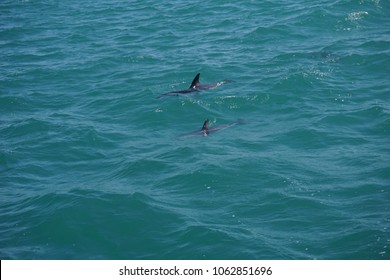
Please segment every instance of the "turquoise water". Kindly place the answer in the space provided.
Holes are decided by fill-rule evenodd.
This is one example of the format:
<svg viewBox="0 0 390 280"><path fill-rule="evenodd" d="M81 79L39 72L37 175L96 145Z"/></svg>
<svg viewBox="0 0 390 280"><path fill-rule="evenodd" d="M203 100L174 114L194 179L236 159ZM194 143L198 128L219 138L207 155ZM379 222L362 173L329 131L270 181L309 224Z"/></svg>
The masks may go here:
<svg viewBox="0 0 390 280"><path fill-rule="evenodd" d="M39 0L21 1L1 0L0 8L0 259L390 259L390 80L390 1L381 0L285 1L133 1L59 1ZM210 90L188 95L157 98L162 93L187 88L198 71L203 83L213 83L227 79L236 81ZM199 130L207 117L214 128L241 119L252 121L235 125L205 137L176 138L181 134Z"/></svg>

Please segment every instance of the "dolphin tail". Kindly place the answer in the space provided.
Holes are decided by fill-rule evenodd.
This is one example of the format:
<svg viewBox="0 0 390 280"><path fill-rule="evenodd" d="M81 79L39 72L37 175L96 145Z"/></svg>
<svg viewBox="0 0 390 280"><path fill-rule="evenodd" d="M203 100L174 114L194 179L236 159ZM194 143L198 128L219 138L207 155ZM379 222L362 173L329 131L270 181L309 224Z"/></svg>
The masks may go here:
<svg viewBox="0 0 390 280"><path fill-rule="evenodd" d="M158 99L168 96L178 96L179 94L175 92L167 92L169 93L160 94L160 95L155 98Z"/></svg>
<svg viewBox="0 0 390 280"><path fill-rule="evenodd" d="M198 87L200 83L199 80L200 73L198 73L193 80L189 88L194 88Z"/></svg>
<svg viewBox="0 0 390 280"><path fill-rule="evenodd" d="M244 123L257 122L254 120L250 120L242 119L238 118L234 123L239 124Z"/></svg>

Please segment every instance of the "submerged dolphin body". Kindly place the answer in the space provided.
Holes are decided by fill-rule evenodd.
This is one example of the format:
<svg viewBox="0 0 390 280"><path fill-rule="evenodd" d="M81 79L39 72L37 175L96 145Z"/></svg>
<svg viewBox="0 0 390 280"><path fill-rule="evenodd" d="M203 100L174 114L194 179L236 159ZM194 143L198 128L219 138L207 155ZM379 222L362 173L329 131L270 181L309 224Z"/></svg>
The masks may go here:
<svg viewBox="0 0 390 280"><path fill-rule="evenodd" d="M249 120L237 119L236 121L223 125L213 127L209 127L209 121L210 120L206 119L201 129L193 132L182 134L178 135L177 138L184 138L198 136L207 136L212 133L231 127L237 124L248 122L253 122Z"/></svg>
<svg viewBox="0 0 390 280"><path fill-rule="evenodd" d="M177 96L181 94L186 94L209 89L217 87L224 84L232 82L231 80L225 80L220 82L209 84L200 84L199 80L200 74L201 73L198 73L193 80L189 88L183 90L173 91L159 95L158 98L160 98L166 96Z"/></svg>

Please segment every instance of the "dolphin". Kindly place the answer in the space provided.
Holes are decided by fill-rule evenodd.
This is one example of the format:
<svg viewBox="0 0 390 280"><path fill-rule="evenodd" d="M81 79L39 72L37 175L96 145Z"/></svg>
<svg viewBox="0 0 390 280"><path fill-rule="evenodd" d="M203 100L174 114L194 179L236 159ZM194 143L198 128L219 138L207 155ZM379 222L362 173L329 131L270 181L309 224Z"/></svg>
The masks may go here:
<svg viewBox="0 0 390 280"><path fill-rule="evenodd" d="M236 121L223 125L213 127L209 127L209 121L210 120L206 119L203 124L202 128L193 132L178 135L177 138L184 138L198 136L207 136L215 132L220 131L233 126L237 124L248 122L254 122L250 120L237 119Z"/></svg>
<svg viewBox="0 0 390 280"><path fill-rule="evenodd" d="M224 84L232 82L234 81L229 80L225 80L220 82L209 84L200 84L199 80L200 74L201 73L198 73L193 80L189 88L181 90L175 91L173 91L159 95L157 98L160 98L166 96L177 96L181 94L186 94L196 92L203 90L206 90L217 87Z"/></svg>

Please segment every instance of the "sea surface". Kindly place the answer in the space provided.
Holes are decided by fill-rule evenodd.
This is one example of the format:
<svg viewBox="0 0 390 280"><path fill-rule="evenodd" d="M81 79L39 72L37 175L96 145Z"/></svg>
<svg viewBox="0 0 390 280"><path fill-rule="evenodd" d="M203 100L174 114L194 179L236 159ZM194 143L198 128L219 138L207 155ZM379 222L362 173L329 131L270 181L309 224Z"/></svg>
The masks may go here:
<svg viewBox="0 0 390 280"><path fill-rule="evenodd" d="M24 0L0 0L0 259L375 259L390 259L390 0L289 0L275 1L101 0ZM214 83L226 80L235 81L209 90L174 96L157 97L164 93L188 88L198 72L202 83ZM210 122L210 128L227 125L239 119L243 121L207 136L177 137L200 129L207 118Z"/></svg>

